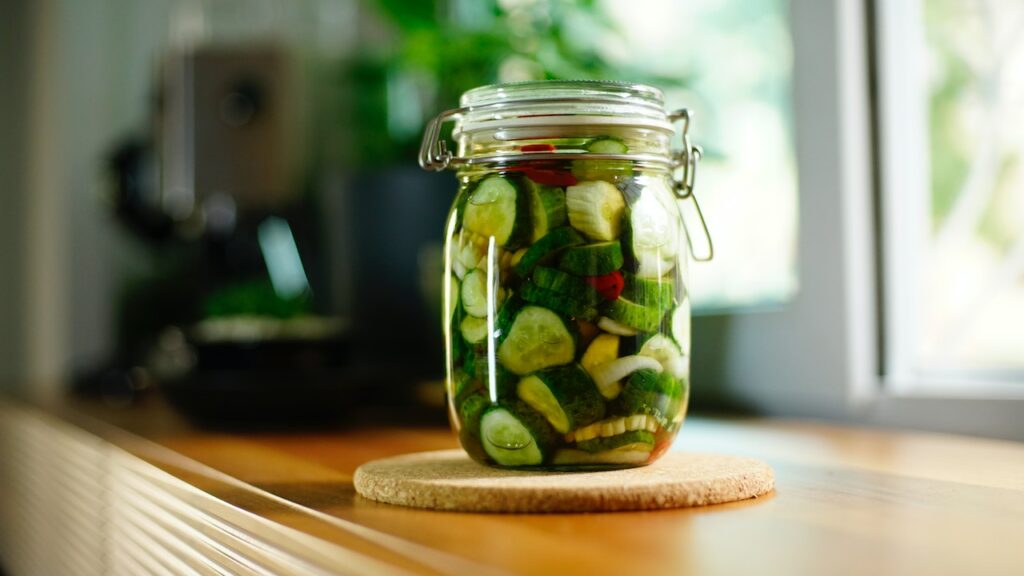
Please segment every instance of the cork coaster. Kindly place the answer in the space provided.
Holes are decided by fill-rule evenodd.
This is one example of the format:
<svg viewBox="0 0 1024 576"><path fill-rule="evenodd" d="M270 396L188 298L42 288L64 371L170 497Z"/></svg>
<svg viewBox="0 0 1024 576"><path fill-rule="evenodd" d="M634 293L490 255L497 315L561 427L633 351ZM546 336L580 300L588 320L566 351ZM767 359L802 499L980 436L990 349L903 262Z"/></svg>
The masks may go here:
<svg viewBox="0 0 1024 576"><path fill-rule="evenodd" d="M461 450L445 450L404 455L366 463L356 470L354 480L355 489L362 497L385 503L438 510L474 512L585 512L645 510L701 506L755 498L774 490L774 473L768 465L753 459L723 455L670 452L653 464L645 467L595 472L552 472L512 471L488 467L474 462Z"/></svg>

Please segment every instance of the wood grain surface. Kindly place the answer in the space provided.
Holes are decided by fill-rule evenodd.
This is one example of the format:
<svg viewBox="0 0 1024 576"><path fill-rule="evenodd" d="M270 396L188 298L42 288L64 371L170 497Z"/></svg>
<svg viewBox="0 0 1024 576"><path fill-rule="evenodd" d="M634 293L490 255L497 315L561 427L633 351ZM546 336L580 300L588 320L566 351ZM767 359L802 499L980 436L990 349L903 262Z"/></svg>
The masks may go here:
<svg viewBox="0 0 1024 576"><path fill-rule="evenodd" d="M776 491L760 499L700 508L599 514L500 515L442 512L404 508L366 500L354 494L353 471L366 461L411 452L457 447L454 437L444 428L387 428L287 434L229 434L195 430L157 407L150 414L77 406L56 410L62 418L104 438L121 449L196 488L195 507L222 506L238 511L238 523L245 524L243 514L321 541L323 548L294 544L295 553L320 554L318 562L333 562L339 573L373 573L384 565L399 573L430 574L688 575L747 574L1024 574L1024 547L1018 545L1024 524L1024 444L945 435L863 429L798 421L689 419L674 448L694 452L729 454L763 459L775 470Z"/></svg>

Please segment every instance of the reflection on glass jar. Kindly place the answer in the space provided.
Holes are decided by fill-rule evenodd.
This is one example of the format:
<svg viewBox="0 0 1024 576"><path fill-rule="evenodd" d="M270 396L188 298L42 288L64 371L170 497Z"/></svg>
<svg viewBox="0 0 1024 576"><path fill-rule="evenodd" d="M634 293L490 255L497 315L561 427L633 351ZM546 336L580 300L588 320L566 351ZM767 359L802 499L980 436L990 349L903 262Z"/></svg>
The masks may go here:
<svg viewBox="0 0 1024 576"><path fill-rule="evenodd" d="M458 155L449 155L437 139L445 114L428 127L421 161L428 169L456 165L460 190L447 222L443 286L449 416L465 450L476 460L497 466L584 469L644 465L667 450L684 419L689 393L690 318L686 284L686 232L676 201L691 191L672 177L679 158L692 170L692 149L673 156L667 145L674 128L655 89L615 83L547 82L485 87L464 94L461 109L453 112Z"/></svg>

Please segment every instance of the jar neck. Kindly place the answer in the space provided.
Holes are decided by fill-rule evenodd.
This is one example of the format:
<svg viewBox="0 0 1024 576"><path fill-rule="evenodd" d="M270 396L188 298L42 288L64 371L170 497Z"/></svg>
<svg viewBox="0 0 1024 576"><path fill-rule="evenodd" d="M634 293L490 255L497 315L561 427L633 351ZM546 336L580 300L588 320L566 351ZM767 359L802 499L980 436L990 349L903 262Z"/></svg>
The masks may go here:
<svg viewBox="0 0 1024 576"><path fill-rule="evenodd" d="M502 127L491 130L479 130L457 134L458 155L467 158L497 156L507 157L509 161L529 160L532 155L545 154L556 154L574 155L591 153L586 147L596 139L609 138L621 141L633 155L669 158L671 132L622 124L577 124L573 125L514 127Z"/></svg>

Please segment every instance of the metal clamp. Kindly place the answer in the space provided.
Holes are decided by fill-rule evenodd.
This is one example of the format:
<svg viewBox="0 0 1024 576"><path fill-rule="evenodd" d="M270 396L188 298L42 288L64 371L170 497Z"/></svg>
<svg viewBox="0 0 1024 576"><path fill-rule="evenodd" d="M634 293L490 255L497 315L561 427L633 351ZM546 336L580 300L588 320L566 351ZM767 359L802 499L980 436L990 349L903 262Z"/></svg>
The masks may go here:
<svg viewBox="0 0 1024 576"><path fill-rule="evenodd" d="M675 195L680 200L691 200L699 218L701 226L707 242L708 250L707 255L697 255L687 226L683 226L691 254L696 261L705 262L712 260L714 256L714 248L710 233L704 216L694 192L697 168L703 153L701 146L691 145L688 132L692 113L687 109L679 109L669 114L669 120L674 123L682 120L681 136L683 147L673 154L672 175Z"/></svg>
<svg viewBox="0 0 1024 576"><path fill-rule="evenodd" d="M419 164L424 170L443 171L452 163L453 153L447 148L447 144L441 136L441 129L446 122L458 119L465 109L452 109L443 112L431 120L426 127L419 154Z"/></svg>

